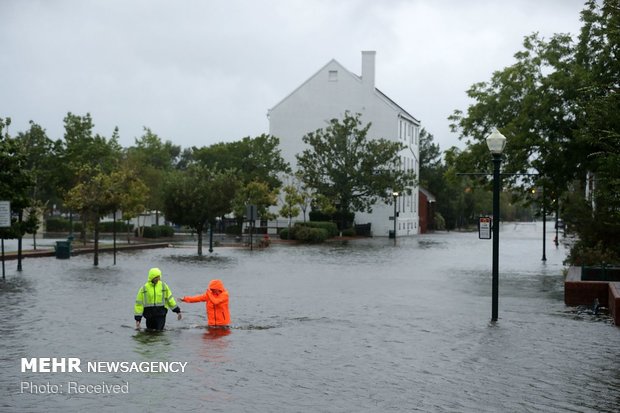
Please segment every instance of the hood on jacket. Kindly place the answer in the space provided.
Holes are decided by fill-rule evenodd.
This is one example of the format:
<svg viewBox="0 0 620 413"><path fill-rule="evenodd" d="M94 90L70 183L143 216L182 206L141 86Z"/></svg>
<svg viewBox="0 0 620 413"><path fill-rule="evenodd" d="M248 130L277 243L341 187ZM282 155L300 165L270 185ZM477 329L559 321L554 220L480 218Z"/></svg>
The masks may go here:
<svg viewBox="0 0 620 413"><path fill-rule="evenodd" d="M161 277L162 273L160 269L158 268L151 268L148 273L148 281L150 282L156 277Z"/></svg>
<svg viewBox="0 0 620 413"><path fill-rule="evenodd" d="M214 289L222 291L226 291L225 289L222 281L218 279L213 279L215 280L211 280L208 287L209 290Z"/></svg>

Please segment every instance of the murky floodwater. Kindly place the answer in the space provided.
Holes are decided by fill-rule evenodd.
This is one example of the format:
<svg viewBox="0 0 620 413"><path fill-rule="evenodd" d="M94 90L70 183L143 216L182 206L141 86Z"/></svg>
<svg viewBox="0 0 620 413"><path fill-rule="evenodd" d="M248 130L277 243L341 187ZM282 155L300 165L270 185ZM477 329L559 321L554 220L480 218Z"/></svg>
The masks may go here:
<svg viewBox="0 0 620 413"><path fill-rule="evenodd" d="M543 264L539 225L504 225L501 235L499 323L491 324L491 241L477 239L477 234L447 233L399 240L396 247L386 238L351 242L344 245L300 246L276 245L261 251L221 248L203 259L195 258L195 247L149 250L120 254L114 267L111 255L101 255L99 269L92 266L92 256L79 256L66 260L42 258L24 260L23 273L15 274L15 261L7 261L7 279L0 291L3 320L0 326L0 412L65 412L96 408L101 411L344 412L373 411L472 412L612 412L620 406L620 330L612 325L610 319L564 305L562 267L565 251L548 241L547 262ZM205 329L204 304L180 304L186 316L180 321L169 314L165 333L136 332L133 328L133 302L138 288L145 282L147 269L158 265L176 297L203 292L211 278L221 278L230 292L233 327L228 334ZM90 361L187 361L184 373L139 372L123 373L98 372L44 373L21 372L21 357L78 357L83 368ZM76 386L102 384L129 386L128 393L97 394L76 392ZM45 391L33 395L32 387Z"/></svg>

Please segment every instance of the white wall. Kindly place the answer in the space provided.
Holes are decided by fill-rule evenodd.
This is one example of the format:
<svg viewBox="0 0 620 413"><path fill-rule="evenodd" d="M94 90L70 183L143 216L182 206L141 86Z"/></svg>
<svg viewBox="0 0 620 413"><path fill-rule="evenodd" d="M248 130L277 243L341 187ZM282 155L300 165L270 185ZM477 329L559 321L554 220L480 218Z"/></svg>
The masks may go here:
<svg viewBox="0 0 620 413"><path fill-rule="evenodd" d="M364 74L360 77L350 72L335 60L330 61L314 75L269 111L270 134L279 138L283 157L296 171L296 160L295 155L301 153L306 147L302 140L303 136L310 132L327 127L331 118L343 119L346 111L361 114L362 124L373 123L368 133L369 138L382 138L401 142L410 146L401 153L401 157L407 158L407 167L414 168L417 176L419 171L419 141L417 137L419 125L374 88L374 52L363 52L363 66L368 75L364 83ZM412 189L412 195L399 199L397 229L397 235L412 235L418 233L417 187ZM356 223L361 224L370 222L374 236L387 236L394 223L388 219L393 213L393 204L382 204L374 205L372 214L356 212ZM410 133L401 138L399 134L401 122L407 123ZM271 210L276 213L280 207Z"/></svg>

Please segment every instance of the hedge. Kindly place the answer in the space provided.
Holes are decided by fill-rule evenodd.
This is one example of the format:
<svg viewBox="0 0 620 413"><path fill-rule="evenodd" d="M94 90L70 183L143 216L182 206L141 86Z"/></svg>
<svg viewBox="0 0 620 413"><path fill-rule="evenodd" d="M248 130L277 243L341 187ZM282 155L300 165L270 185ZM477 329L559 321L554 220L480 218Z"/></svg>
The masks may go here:
<svg viewBox="0 0 620 413"><path fill-rule="evenodd" d="M322 229L326 231L327 237L336 237L339 233L337 225L333 222L319 221L311 221L309 222L301 222L295 223L294 228L299 227L317 228Z"/></svg>
<svg viewBox="0 0 620 413"><path fill-rule="evenodd" d="M299 226L295 226L294 236L298 241L306 243L319 243L323 242L328 238L328 234L326 229L322 228L315 228L307 226Z"/></svg>
<svg viewBox="0 0 620 413"><path fill-rule="evenodd" d="M71 220L61 217L50 217L46 219L46 228L45 226L47 232L71 232ZM80 232L82 228L82 223L79 221L73 221L73 231Z"/></svg>
<svg viewBox="0 0 620 413"><path fill-rule="evenodd" d="M171 237L174 236L174 228L168 226L162 225L158 226L154 225L150 227L143 227L143 238L147 238ZM138 235L138 227L134 232L137 237Z"/></svg>

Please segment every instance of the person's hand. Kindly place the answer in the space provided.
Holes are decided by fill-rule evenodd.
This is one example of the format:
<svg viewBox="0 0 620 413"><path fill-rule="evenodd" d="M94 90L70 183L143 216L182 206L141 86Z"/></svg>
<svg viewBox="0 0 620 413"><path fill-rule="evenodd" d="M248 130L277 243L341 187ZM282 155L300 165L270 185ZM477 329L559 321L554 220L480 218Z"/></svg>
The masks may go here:
<svg viewBox="0 0 620 413"><path fill-rule="evenodd" d="M140 329L140 326L141 322L140 321L136 321L136 329L140 330L138 329Z"/></svg>
<svg viewBox="0 0 620 413"><path fill-rule="evenodd" d="M186 302L185 299L185 297L183 297L179 299L181 300L179 301Z"/></svg>
<svg viewBox="0 0 620 413"><path fill-rule="evenodd" d="M180 311L177 315L177 320L181 320L182 319L182 315Z"/></svg>

